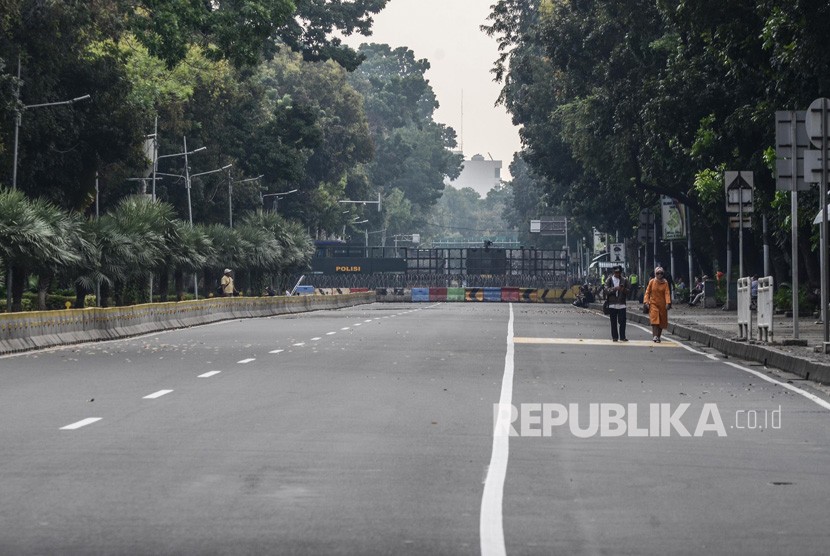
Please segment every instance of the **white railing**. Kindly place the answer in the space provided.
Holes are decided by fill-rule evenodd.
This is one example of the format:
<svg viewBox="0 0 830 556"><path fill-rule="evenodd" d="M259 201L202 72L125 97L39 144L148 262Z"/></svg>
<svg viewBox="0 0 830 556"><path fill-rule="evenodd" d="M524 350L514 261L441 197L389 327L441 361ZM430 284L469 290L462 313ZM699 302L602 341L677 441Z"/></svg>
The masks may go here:
<svg viewBox="0 0 830 556"><path fill-rule="evenodd" d="M770 276L758 279L757 308L757 323L758 339L765 342L773 342L773 300L774 278Z"/></svg>
<svg viewBox="0 0 830 556"><path fill-rule="evenodd" d="M741 339L748 340L752 338L751 327L752 323L751 302L751 278L748 277L738 278L737 287L737 311L739 334Z"/></svg>

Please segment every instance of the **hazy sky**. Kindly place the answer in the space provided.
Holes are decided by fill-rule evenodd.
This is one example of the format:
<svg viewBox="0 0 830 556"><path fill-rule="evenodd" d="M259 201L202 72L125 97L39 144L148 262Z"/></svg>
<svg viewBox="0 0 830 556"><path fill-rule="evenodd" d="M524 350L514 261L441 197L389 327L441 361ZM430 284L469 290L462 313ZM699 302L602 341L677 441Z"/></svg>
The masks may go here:
<svg viewBox="0 0 830 556"><path fill-rule="evenodd" d="M427 58L432 66L426 76L435 91L440 107L435 114L435 119L454 128L463 144L465 158L480 154L489 159L488 152L494 159L503 161L502 178L509 179L508 167L513 155L520 147L517 128L512 125L510 117L502 106L494 107L501 85L493 82L490 70L498 54L496 41L479 30L479 26L486 23L493 0L390 0L386 8L374 18L373 35L369 37L349 37L345 41L354 47L364 42L386 43L394 47L405 46L413 50L417 58ZM463 93L463 139L462 134L462 89Z"/></svg>

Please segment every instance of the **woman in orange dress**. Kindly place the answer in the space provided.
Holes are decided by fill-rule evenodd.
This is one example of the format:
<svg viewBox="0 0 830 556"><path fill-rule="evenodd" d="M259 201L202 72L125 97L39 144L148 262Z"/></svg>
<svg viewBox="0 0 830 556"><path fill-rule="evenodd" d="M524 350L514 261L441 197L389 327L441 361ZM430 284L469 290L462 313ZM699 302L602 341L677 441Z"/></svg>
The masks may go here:
<svg viewBox="0 0 830 556"><path fill-rule="evenodd" d="M668 327L668 315L667 311L671 308L671 299L668 281L664 277L664 269L660 267L655 268L654 277L649 282L644 297L644 303L648 306L650 321L653 333L653 341L660 344L662 331Z"/></svg>

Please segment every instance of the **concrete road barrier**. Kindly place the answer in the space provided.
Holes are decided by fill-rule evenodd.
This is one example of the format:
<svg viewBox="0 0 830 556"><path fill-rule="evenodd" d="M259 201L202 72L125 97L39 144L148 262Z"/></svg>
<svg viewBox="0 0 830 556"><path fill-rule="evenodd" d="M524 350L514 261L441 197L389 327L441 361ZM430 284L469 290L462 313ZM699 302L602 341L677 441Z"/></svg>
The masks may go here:
<svg viewBox="0 0 830 556"><path fill-rule="evenodd" d="M336 309L375 302L375 293L371 292L342 295L278 297L252 297L216 298L194 301L149 304L126 307L73 309L61 311L47 311L0 314L0 354L37 349L75 343L122 338L172 329L189 327L232 319L261 317L328 309Z"/></svg>

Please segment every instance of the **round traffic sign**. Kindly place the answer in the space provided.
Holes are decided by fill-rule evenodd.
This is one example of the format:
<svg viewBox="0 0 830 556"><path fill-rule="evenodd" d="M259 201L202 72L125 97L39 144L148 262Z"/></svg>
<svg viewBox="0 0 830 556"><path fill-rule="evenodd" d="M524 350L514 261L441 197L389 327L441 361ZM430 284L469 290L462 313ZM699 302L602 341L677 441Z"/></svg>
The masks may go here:
<svg viewBox="0 0 830 556"><path fill-rule="evenodd" d="M830 103L830 99L821 97L813 101L806 112L805 125L808 137L813 145L817 148L822 148L822 137L827 137L830 133ZM825 120L824 125L822 125L822 111L824 114Z"/></svg>

